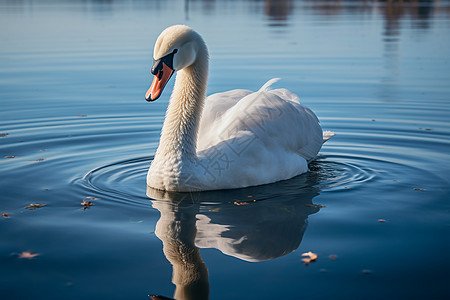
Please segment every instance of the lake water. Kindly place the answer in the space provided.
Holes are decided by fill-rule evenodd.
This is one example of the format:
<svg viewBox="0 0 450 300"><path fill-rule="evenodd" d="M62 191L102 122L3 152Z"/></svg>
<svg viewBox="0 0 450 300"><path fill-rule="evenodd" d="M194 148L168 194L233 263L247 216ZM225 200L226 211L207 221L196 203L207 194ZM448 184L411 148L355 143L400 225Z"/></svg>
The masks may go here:
<svg viewBox="0 0 450 300"><path fill-rule="evenodd" d="M218 299L448 299L450 295L450 219L449 215L450 151L450 3L446 1L375 2L362 1L23 1L0 1L0 214L0 294L3 299L149 299L147 294L182 299ZM160 100L148 104L143 97L150 84L153 44L160 31L177 22L189 25L202 34L209 47L211 62L208 94L239 88L256 90L271 77L283 78L274 87L285 87L300 95L301 102L316 112L324 129L335 131L336 136L325 144L309 172L287 181L248 189L171 195L146 190L145 176L158 144L173 78ZM319 257L306 266L302 254L311 251ZM32 203L47 205L32 210L24 208ZM83 210L82 199L95 205Z"/></svg>

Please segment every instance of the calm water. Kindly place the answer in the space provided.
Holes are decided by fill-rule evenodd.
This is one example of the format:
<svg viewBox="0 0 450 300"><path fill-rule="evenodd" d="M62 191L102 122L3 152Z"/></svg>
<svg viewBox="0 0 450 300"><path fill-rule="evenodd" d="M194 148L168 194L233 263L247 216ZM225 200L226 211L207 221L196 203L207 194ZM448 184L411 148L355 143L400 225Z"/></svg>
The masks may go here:
<svg viewBox="0 0 450 300"><path fill-rule="evenodd" d="M0 1L0 190L0 213L10 214L0 218L0 294L3 299L148 299L148 293L174 297L175 284L189 277L198 278L195 300L209 291L211 299L449 299L450 220L449 216L450 150L450 2L444 1L389 3L362 1L29 1ZM161 29L176 23L187 23L203 35L210 49L211 69L208 94L238 88L257 89L271 77L283 78L276 86L291 89L318 115L324 129L335 131L337 135L325 145L308 173L284 182L241 190L169 195L146 190L145 175L156 148L173 79L159 101L149 104L143 99L150 82L153 44ZM319 257L305 267L302 253L312 251ZM31 203L47 204L35 210L24 209ZM95 204L83 211L82 199ZM180 227L178 236L170 229Z"/></svg>

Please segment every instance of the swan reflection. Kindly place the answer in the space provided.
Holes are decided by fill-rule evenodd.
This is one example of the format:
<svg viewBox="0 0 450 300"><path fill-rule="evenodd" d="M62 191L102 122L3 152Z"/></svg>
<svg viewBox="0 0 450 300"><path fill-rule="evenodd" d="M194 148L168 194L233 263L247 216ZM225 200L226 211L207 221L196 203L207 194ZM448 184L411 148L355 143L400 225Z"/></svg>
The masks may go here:
<svg viewBox="0 0 450 300"><path fill-rule="evenodd" d="M311 182L311 176L303 175L290 180L263 186L242 189L192 193L180 193L168 192L147 188L147 194L152 200L152 206L159 211L161 215L156 225L156 236L162 241L164 254L173 267L173 274L172 281L176 286L174 298L178 300L183 299L209 299L209 289L208 270L200 254L199 248L215 248L225 254L246 261L255 262L273 259L287 254L297 249L300 244L307 225L307 216L316 212L320 209L312 204L312 199L320 193L315 181Z"/></svg>

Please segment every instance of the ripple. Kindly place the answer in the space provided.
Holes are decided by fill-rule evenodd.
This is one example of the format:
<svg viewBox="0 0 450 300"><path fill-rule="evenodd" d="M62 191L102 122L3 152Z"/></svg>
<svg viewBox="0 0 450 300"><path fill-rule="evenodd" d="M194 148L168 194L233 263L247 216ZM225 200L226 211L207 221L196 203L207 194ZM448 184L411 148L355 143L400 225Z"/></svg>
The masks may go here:
<svg viewBox="0 0 450 300"><path fill-rule="evenodd" d="M98 167L85 174L79 183L81 185L90 192L100 195L106 196L105 198L112 199L110 198L126 203L136 205L148 205L148 197L145 196L146 184L146 174L151 161L153 157L149 156L115 162L113 163Z"/></svg>
<svg viewBox="0 0 450 300"><path fill-rule="evenodd" d="M351 188L355 189L364 184L374 180L379 180L386 176L393 177L385 170L372 169L372 165L387 168L398 168L400 166L386 161L349 156L328 154L319 156L310 166L310 172L298 176L280 183L265 185L263 189L266 194L266 198L274 198L287 194L300 193L312 188L318 191L339 191ZM91 193L102 195L128 204L145 204L148 199L145 195L145 179L148 168L153 157L147 156L116 162L98 167L86 173L79 183ZM255 194L260 187L246 188L249 194ZM268 188L273 190L268 194ZM244 193L240 190L239 194Z"/></svg>
<svg viewBox="0 0 450 300"><path fill-rule="evenodd" d="M440 177L423 167L429 164L432 159L436 160L434 153L439 147L448 143L439 130L432 132L410 127L418 124L412 125L406 121L382 120L377 121L356 119L327 119L331 124L330 128L336 128L337 136L325 144L319 156L310 166L310 172L296 177L281 184L274 184L268 185L273 191L267 193L267 186L263 190L267 197L272 198L282 195L295 193L313 188L321 192L341 192L349 189L358 190L369 184L379 187L385 183L401 180L403 184L413 186L417 184L417 178L426 177L428 181L442 181ZM148 198L145 192L146 186L145 181L148 168L153 156L136 155L126 160L114 160L108 163L99 165L84 175L77 183L82 186L90 193L96 193L124 204L137 205L147 205ZM127 128L118 130L125 134L143 126L143 118L135 123L133 129ZM417 153L410 150L412 145L418 145L414 148L423 152L422 161L417 158ZM153 136L151 142L157 145L159 136ZM116 131L122 124L116 124L110 131ZM113 132L104 132L105 128L99 128L101 132L109 135ZM249 193L258 192L253 188ZM110 126L109 121L102 126ZM149 150L142 148L140 152Z"/></svg>
<svg viewBox="0 0 450 300"><path fill-rule="evenodd" d="M70 178L69 182L81 188L85 194L95 194L106 199L125 205L148 205L148 198L146 194L146 173L153 157L145 154L154 152L158 143L162 116L146 117L139 113L133 115L81 116L72 116L60 118L30 119L23 122L11 121L5 123L4 132L8 134L1 138L2 145L1 149L4 156L15 155L14 159L2 159L3 170L8 172L9 178L27 175L28 180L47 185L44 180L63 178ZM378 187L384 183L399 180L412 186L420 182L445 182L446 175L442 172L433 172L432 166L443 168L442 159L448 148L448 125L436 122L427 123L405 120L379 119L375 120L354 118L325 118L326 128L333 129L337 134L334 138L325 144L318 157L310 166L311 171L288 181L283 184L271 185L270 198L314 187L323 192L338 192L350 189L355 190L370 184Z"/></svg>

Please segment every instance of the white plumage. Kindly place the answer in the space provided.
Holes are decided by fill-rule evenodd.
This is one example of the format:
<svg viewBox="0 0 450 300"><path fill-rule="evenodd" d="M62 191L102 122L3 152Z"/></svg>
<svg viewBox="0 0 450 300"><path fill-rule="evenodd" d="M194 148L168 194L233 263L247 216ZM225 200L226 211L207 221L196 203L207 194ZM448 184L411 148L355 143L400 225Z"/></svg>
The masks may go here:
<svg viewBox="0 0 450 300"><path fill-rule="evenodd" d="M285 89L270 90L270 85L279 79L273 79L266 83L259 91L237 90L214 94L206 98L206 91L208 71L208 52L203 39L194 31L187 26L175 25L163 31L156 42L154 58L156 64L177 49L173 57L173 70L178 72L162 131L160 143L148 173L147 184L153 188L170 191L188 191L239 188L270 183L291 178L308 170L307 163L317 155L323 142L335 135L330 132L323 134L317 118L313 112L300 104L298 96ZM158 98L165 83L157 82L158 78L165 80L163 73L157 73L146 97L149 101L154 99L151 94L156 94ZM162 86L161 90L155 89L155 82ZM171 77L166 74L167 80Z"/></svg>

